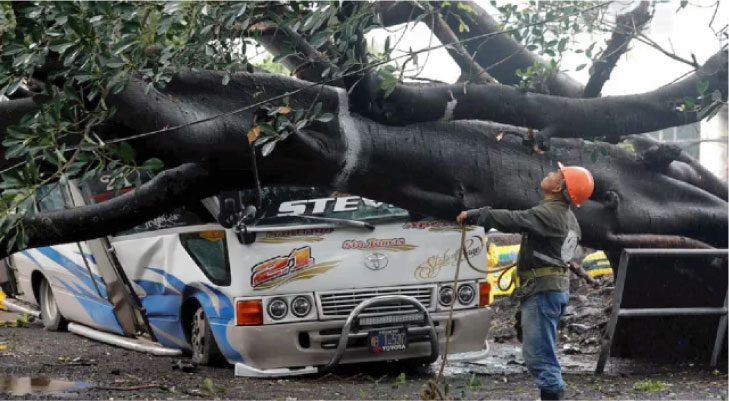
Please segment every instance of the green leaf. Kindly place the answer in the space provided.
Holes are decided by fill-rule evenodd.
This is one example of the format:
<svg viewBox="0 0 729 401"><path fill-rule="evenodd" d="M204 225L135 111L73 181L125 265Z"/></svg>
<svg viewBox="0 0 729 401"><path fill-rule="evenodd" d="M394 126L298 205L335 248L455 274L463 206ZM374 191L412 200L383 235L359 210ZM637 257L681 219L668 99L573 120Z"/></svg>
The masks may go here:
<svg viewBox="0 0 729 401"><path fill-rule="evenodd" d="M133 148L126 142L122 142L120 146L119 153L120 156L123 161L129 163L134 163L135 153Z"/></svg>
<svg viewBox="0 0 729 401"><path fill-rule="evenodd" d="M83 48L79 46L72 46L68 51L66 56L63 61L63 66L66 67L70 66L75 60L83 51ZM69 50L73 48L73 51Z"/></svg>
<svg viewBox="0 0 729 401"><path fill-rule="evenodd" d="M66 51L69 47L73 46L74 42L69 42L64 39L61 40L52 42L55 43L50 45L49 45L48 49L55 52L62 53Z"/></svg>
<svg viewBox="0 0 729 401"><path fill-rule="evenodd" d="M32 135L34 133L29 128L22 126L14 125L16 126L8 126L7 131L8 135L14 138L20 139L24 139L27 137Z"/></svg>
<svg viewBox="0 0 729 401"><path fill-rule="evenodd" d="M271 137L272 136L260 136L259 138L255 140L254 145L255 146L260 146L265 143L275 138Z"/></svg>
<svg viewBox="0 0 729 401"><path fill-rule="evenodd" d="M278 133L270 124L266 123L260 123L258 125L262 132L266 135L275 137L278 136Z"/></svg>
<svg viewBox="0 0 729 401"><path fill-rule="evenodd" d="M96 77L94 75L86 74L81 74L79 75L75 75L74 78L78 83L82 83L90 80Z"/></svg>
<svg viewBox="0 0 729 401"><path fill-rule="evenodd" d="M112 51L113 55L117 56L136 44L138 42L134 39L123 42L117 43L116 45L112 46Z"/></svg>
<svg viewBox="0 0 729 401"><path fill-rule="evenodd" d="M141 167L142 169L147 170L152 172L156 172L162 170L164 164L160 159L156 158L150 158L143 163Z"/></svg>
<svg viewBox="0 0 729 401"><path fill-rule="evenodd" d="M576 71L580 71L585 68L587 64L583 64L579 65L576 69Z"/></svg>
<svg viewBox="0 0 729 401"><path fill-rule="evenodd" d="M269 155L274 149L276 145L277 141L270 141L272 142L265 143L262 147L262 156L265 157Z"/></svg>
<svg viewBox="0 0 729 401"><path fill-rule="evenodd" d="M558 51L561 53L565 51L568 40L568 38L564 38L560 40L558 46Z"/></svg>
<svg viewBox="0 0 729 401"><path fill-rule="evenodd" d="M707 80L698 80L696 84L697 92L698 90L699 95L703 95L708 89L709 85L709 81Z"/></svg>
<svg viewBox="0 0 729 401"><path fill-rule="evenodd" d="M225 73L222 80L222 85L224 85L224 86L228 84L230 80L231 76L229 73Z"/></svg>
<svg viewBox="0 0 729 401"><path fill-rule="evenodd" d="M322 114L315 119L318 121L323 122L325 123L331 121L334 117L335 116L331 113L324 113Z"/></svg>
<svg viewBox="0 0 729 401"><path fill-rule="evenodd" d="M14 55L21 52L22 51L26 50L26 46L14 43L6 47L3 51L3 55L6 56Z"/></svg>
<svg viewBox="0 0 729 401"><path fill-rule="evenodd" d="M207 392L213 392L213 383L212 379L208 378L205 378L200 386L200 390Z"/></svg>

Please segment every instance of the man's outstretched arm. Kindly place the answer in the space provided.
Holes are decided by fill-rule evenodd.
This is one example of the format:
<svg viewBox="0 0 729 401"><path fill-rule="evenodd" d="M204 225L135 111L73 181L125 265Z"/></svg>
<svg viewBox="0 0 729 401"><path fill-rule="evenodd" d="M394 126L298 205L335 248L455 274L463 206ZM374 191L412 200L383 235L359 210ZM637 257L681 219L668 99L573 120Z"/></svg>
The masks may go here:
<svg viewBox="0 0 729 401"><path fill-rule="evenodd" d="M457 221L469 224L475 224L483 227L487 232L491 227L503 232L531 232L533 229L541 224L541 220L538 215L538 208L532 208L527 210L513 211L502 209L492 209L488 206L480 209L474 209L463 212L458 216Z"/></svg>

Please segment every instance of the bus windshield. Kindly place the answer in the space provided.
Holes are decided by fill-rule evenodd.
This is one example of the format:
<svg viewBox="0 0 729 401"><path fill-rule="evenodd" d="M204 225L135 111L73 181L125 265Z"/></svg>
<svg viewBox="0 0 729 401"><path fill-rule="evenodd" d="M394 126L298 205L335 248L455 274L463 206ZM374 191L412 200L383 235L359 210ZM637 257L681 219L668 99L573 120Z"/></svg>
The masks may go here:
<svg viewBox="0 0 729 401"><path fill-rule="evenodd" d="M341 193L321 188L311 187L267 187L262 190L265 212L257 225L289 225L302 224L302 220L299 216L307 216L364 221L372 221L395 218L408 219L408 211L388 204L353 195ZM243 199L250 205L255 197L255 191L247 190L241 193Z"/></svg>

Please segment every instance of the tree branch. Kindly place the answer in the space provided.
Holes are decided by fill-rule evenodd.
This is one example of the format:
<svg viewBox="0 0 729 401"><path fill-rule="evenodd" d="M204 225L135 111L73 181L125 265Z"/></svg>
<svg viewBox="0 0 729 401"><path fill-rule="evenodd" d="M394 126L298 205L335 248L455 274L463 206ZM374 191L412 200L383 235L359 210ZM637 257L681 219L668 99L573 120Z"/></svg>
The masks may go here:
<svg viewBox="0 0 729 401"><path fill-rule="evenodd" d="M487 37L483 40L474 40L463 44L467 54L472 55L472 59L499 82L508 85L518 84L521 79L514 73L518 68L525 69L537 62L548 66L546 61L528 50L509 35L501 34ZM469 1L469 6L476 11L476 16L455 7L451 7L445 19L452 32L456 32L460 24L456 14L463 20L468 22L469 30L458 35L463 39L502 32L498 22L491 17L488 13L475 3ZM404 1L395 2L385 1L378 3L384 26L389 26L404 23L415 16L422 14L423 10L412 3ZM544 87L547 93L560 96L575 97L581 97L583 88L581 84L564 73L558 73L549 77ZM443 36L438 38L443 44L452 42Z"/></svg>
<svg viewBox="0 0 729 401"><path fill-rule="evenodd" d="M704 249L714 248L704 242L694 239L681 236L671 235L641 234L619 234L617 235L611 235L609 238L612 246L619 248L681 248Z"/></svg>
<svg viewBox="0 0 729 401"><path fill-rule="evenodd" d="M695 59L689 60L678 55L674 51L670 51L666 49L661 46L656 42L646 35L642 33L638 33L632 38L634 39L651 47L652 47L662 53L666 56L672 59L690 66L695 69L698 69L700 66ZM618 29L618 26L607 22L601 23L609 28L614 30Z"/></svg>
<svg viewBox="0 0 729 401"><path fill-rule="evenodd" d="M629 12L619 15L616 19L616 26L609 41L606 48L601 54L599 59L594 62L590 78L584 89L583 96L586 98L599 96L602 89L619 59L627 50L631 39L641 31L650 19L651 15L648 11L650 1L642 1L636 8Z"/></svg>
<svg viewBox="0 0 729 401"><path fill-rule="evenodd" d="M443 44L454 43L445 47L453 59L460 67L462 76L466 77L470 82L477 83L494 83L497 81L477 63L475 61L466 48L460 43L458 38L443 18L439 15L434 15L430 25L433 32Z"/></svg>
<svg viewBox="0 0 729 401"><path fill-rule="evenodd" d="M489 37L484 40L477 40L465 43L465 47L475 60L497 80L506 85L518 85L521 78L514 73L518 69L525 69L537 63L548 65L545 60L528 50L509 35L503 34ZM482 8L472 1L468 5L476 11L476 16L456 7L450 7L450 13L445 20L454 31L458 29L460 22L455 16L456 14L469 25L469 31L461 33L462 39L485 34L501 32L500 24L494 19ZM571 97L581 97L583 90L582 85L568 75L560 72L548 77L544 86L544 93L560 96Z"/></svg>
<svg viewBox="0 0 729 401"><path fill-rule="evenodd" d="M216 193L220 188L219 183L207 168L197 163L187 163L161 173L137 189L102 203L69 209L44 212L22 217L21 226L28 238L28 247L38 247L47 245L93 239L131 228L160 215L165 212ZM0 242L0 257L7 256L7 239L12 236L12 232Z"/></svg>
<svg viewBox="0 0 729 401"><path fill-rule="evenodd" d="M680 112L676 108L684 103L683 97L697 95L697 84L701 81L708 81L707 94L717 89L725 101L727 97L727 51L723 50L710 58L701 69L682 81L647 93L591 99L576 99L523 92L515 88L503 85L470 85L466 92L461 85L439 85L424 87L398 86L389 97L384 98L376 77L370 76L369 93L359 95L368 98L369 105L357 111L388 125L401 125L443 119L479 119L537 129L551 127L557 137L581 137L604 136L610 142L615 143L624 135L654 131L668 127L683 125L698 121L698 112ZM544 137L546 145L550 137Z"/></svg>
<svg viewBox="0 0 729 401"><path fill-rule="evenodd" d="M261 34L255 39L261 44L272 54L275 56L280 54L287 50L287 47L292 47L295 53L284 58L281 62L291 71L291 75L303 80L314 82L322 80L322 73L328 68L336 68L325 55L320 52L315 48L300 35L289 28L285 26L280 26L274 22L270 21L263 21L251 26L248 31L258 30Z"/></svg>
<svg viewBox="0 0 729 401"><path fill-rule="evenodd" d="M729 189L725 183L709 171L694 158L684 150L677 146L663 143L648 135L635 135L627 138L641 155L641 159L650 167L655 168L674 178L688 183L704 190L724 200L729 200Z"/></svg>

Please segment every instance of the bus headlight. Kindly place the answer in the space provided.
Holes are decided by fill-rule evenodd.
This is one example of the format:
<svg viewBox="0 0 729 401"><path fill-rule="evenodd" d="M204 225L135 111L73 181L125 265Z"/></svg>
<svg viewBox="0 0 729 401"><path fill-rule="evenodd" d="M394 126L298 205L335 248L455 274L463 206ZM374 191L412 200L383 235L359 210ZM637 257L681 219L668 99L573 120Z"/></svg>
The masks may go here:
<svg viewBox="0 0 729 401"><path fill-rule="evenodd" d="M444 306L450 306L451 304L454 300L454 292L452 288L448 286L445 286L440 289L439 294L439 303Z"/></svg>
<svg viewBox="0 0 729 401"><path fill-rule="evenodd" d="M475 290L471 285L465 284L458 287L458 299L460 303L464 305L468 305L474 300L475 296Z"/></svg>
<svg viewBox="0 0 729 401"><path fill-rule="evenodd" d="M270 317L275 320L278 320L286 316L288 309L288 305L284 300L280 298L276 298L269 302L267 310Z"/></svg>
<svg viewBox="0 0 729 401"><path fill-rule="evenodd" d="M311 303L308 297L303 296L295 297L291 303L291 309L294 315L300 318L304 317L310 313L311 309Z"/></svg>

